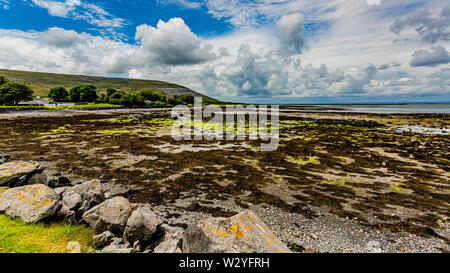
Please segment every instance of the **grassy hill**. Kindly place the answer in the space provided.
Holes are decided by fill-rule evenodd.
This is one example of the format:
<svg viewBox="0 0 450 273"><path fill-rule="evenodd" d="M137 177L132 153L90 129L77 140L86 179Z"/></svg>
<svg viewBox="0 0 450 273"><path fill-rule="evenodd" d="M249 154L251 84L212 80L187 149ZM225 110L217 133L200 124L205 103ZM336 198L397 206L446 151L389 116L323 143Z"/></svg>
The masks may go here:
<svg viewBox="0 0 450 273"><path fill-rule="evenodd" d="M82 84L92 84L96 86L100 94L105 93L107 88L114 88L119 90L128 92L139 91L145 89L154 89L162 91L170 96L185 94L190 94L204 97L204 99L208 99L212 102L220 102L214 99L177 84L170 83L159 81L122 78L113 78L75 75L20 71L0 69L0 75L5 77L9 80L24 83L30 86L34 91L34 95L43 97L47 96L50 88L58 86L63 86L68 89L74 86Z"/></svg>

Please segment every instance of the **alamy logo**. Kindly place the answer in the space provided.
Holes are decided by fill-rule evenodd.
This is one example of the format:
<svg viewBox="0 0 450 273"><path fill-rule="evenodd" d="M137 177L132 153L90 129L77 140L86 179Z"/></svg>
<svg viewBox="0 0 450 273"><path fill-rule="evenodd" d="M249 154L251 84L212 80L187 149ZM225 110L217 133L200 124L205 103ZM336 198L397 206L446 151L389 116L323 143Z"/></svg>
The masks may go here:
<svg viewBox="0 0 450 273"><path fill-rule="evenodd" d="M173 124L171 133L172 137L175 141L179 141L184 140L188 141L193 139L199 141L205 139L209 141L217 140L242 141L247 140L254 141L261 140L261 151L274 151L278 148L279 142L279 105L268 106L240 105L229 105L225 106L225 112L220 106L214 105L203 107L201 97L196 97L193 109L185 105L178 105L172 109L172 117L177 119ZM207 121L203 118L212 118Z"/></svg>
<svg viewBox="0 0 450 273"><path fill-rule="evenodd" d="M372 6L377 5L377 6L382 5L382 0L366 0L368 5Z"/></svg>

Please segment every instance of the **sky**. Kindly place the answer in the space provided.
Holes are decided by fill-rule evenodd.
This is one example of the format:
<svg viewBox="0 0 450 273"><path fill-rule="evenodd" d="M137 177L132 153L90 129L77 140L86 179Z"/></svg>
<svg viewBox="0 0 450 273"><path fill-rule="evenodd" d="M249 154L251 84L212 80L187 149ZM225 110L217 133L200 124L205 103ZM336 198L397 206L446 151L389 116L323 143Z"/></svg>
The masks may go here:
<svg viewBox="0 0 450 273"><path fill-rule="evenodd" d="M207 95L226 101L254 103L392 103L417 102L450 102L450 6L449 1L383 0L157 0L0 0L0 68L17 70L161 80L180 84Z"/></svg>

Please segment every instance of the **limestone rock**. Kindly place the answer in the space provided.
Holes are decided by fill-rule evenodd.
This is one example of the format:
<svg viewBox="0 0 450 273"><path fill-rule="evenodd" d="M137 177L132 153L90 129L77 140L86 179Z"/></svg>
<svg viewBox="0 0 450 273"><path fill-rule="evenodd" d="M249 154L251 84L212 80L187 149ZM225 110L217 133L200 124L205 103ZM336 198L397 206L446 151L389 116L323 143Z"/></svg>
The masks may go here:
<svg viewBox="0 0 450 273"><path fill-rule="evenodd" d="M35 185L31 185L13 188L10 189L0 194L0 212L2 212L13 218L18 217L24 221L30 223L34 223L40 220L53 215L59 207L59 195L55 193L52 189L42 184L37 184Z"/></svg>
<svg viewBox="0 0 450 273"><path fill-rule="evenodd" d="M130 247L130 245L122 239L120 238L114 238L111 244L106 247L102 250L102 252L107 253L134 253L136 252L134 248Z"/></svg>
<svg viewBox="0 0 450 273"><path fill-rule="evenodd" d="M109 199L87 211L82 217L84 221L85 221L98 232L101 232L109 230L110 231L117 235L122 235L122 233L125 228L128 219L132 213L133 207L128 200L122 197L114 197L116 198Z"/></svg>
<svg viewBox="0 0 450 273"><path fill-rule="evenodd" d="M114 237L114 234L109 231L106 231L102 233L94 236L93 239L93 244L97 247L104 247L111 243Z"/></svg>
<svg viewBox="0 0 450 273"><path fill-rule="evenodd" d="M155 248L154 247L153 253L181 253L181 241L184 233L184 229L179 227L172 227L166 224L161 225L161 229L164 233L163 237L161 239Z"/></svg>
<svg viewBox="0 0 450 273"><path fill-rule="evenodd" d="M67 210L76 211L77 214L81 215L95 205L97 205L104 201L105 199L102 188L102 186L99 180L93 180L88 182L78 185L72 187L65 190L62 195L62 209Z"/></svg>
<svg viewBox="0 0 450 273"><path fill-rule="evenodd" d="M7 186L14 187L19 186L26 185L29 178L38 173L42 173L45 169L39 164L35 162L12 161L0 165L0 186Z"/></svg>
<svg viewBox="0 0 450 273"><path fill-rule="evenodd" d="M252 211L246 211L227 219L212 219L189 226L184 235L182 249L184 253L289 253L291 252L269 229Z"/></svg>
<svg viewBox="0 0 450 273"><path fill-rule="evenodd" d="M128 220L124 234L124 238L131 242L139 241L146 242L150 240L157 230L162 223L158 216L148 207L141 207L134 211Z"/></svg>
<svg viewBox="0 0 450 273"><path fill-rule="evenodd" d="M131 188L127 186L115 183L102 183L102 187L106 197L109 198L125 195L131 191Z"/></svg>

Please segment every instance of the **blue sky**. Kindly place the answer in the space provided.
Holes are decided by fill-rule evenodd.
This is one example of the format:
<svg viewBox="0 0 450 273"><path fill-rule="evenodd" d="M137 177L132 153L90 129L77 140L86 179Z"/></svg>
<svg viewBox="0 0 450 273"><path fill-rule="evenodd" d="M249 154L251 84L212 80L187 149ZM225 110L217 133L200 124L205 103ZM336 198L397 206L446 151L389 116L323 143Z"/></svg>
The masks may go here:
<svg viewBox="0 0 450 273"><path fill-rule="evenodd" d="M61 73L154 79L179 83L198 91L217 98L232 101L275 103L314 103L450 101L449 81L450 77L450 6L441 1L393 0L185 0L148 1L143 0L0 0L0 68Z"/></svg>

